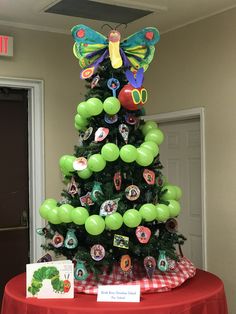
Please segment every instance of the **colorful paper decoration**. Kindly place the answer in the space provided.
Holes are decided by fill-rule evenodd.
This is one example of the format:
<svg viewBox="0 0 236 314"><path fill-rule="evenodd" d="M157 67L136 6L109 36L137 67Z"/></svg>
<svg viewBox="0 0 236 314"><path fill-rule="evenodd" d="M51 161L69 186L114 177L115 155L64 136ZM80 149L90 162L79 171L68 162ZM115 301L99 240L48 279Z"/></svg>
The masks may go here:
<svg viewBox="0 0 236 314"><path fill-rule="evenodd" d="M64 242L64 238L61 234L60 235L57 231L53 237L52 242L51 242L54 247L57 248L62 247Z"/></svg>
<svg viewBox="0 0 236 314"><path fill-rule="evenodd" d="M77 192L79 191L76 183L74 177L72 177L70 183L68 185L68 193L73 196L79 193Z"/></svg>
<svg viewBox="0 0 236 314"><path fill-rule="evenodd" d="M128 249L129 247L129 237L128 237L121 235L116 234L114 235L113 246L115 246L121 248Z"/></svg>
<svg viewBox="0 0 236 314"><path fill-rule="evenodd" d="M145 256L144 262L144 266L147 273L149 279L151 279L152 278L155 271L156 266L156 262L155 258L151 256L147 256L146 258Z"/></svg>
<svg viewBox="0 0 236 314"><path fill-rule="evenodd" d="M68 229L64 243L64 246L69 249L73 249L77 247L78 243L78 241L75 234L75 230L73 229Z"/></svg>
<svg viewBox="0 0 236 314"><path fill-rule="evenodd" d="M105 255L105 250L103 246L99 244L96 244L92 246L90 252L91 257L96 261L99 261L103 259Z"/></svg>
<svg viewBox="0 0 236 314"><path fill-rule="evenodd" d="M105 114L104 119L107 124L113 124L117 122L118 120L118 116L117 114L111 115Z"/></svg>
<svg viewBox="0 0 236 314"><path fill-rule="evenodd" d="M120 124L119 127L119 132L121 135L123 139L126 144L128 143L129 129L129 127L125 124Z"/></svg>
<svg viewBox="0 0 236 314"><path fill-rule="evenodd" d="M126 273L130 272L130 271L132 267L131 260L130 256L126 254L127 255L122 255L120 262L120 267L124 273Z"/></svg>
<svg viewBox="0 0 236 314"><path fill-rule="evenodd" d="M144 169L143 174L143 176L145 180L148 183L146 184L153 185L155 182L155 175L154 171L148 169Z"/></svg>
<svg viewBox="0 0 236 314"><path fill-rule="evenodd" d="M100 76L97 74L92 80L90 85L92 90L94 88L98 85L100 78Z"/></svg>
<svg viewBox="0 0 236 314"><path fill-rule="evenodd" d="M157 261L158 269L163 272L167 271L168 267L168 262L166 258L165 251L161 250L159 252L158 263Z"/></svg>
<svg viewBox="0 0 236 314"><path fill-rule="evenodd" d="M118 80L114 78L111 78L107 81L107 85L110 90L112 90L113 96L114 97L116 97L116 90L120 87L120 83L119 80Z"/></svg>
<svg viewBox="0 0 236 314"><path fill-rule="evenodd" d="M92 201L96 202L97 201L99 197L103 195L103 192L101 188L102 183L98 182L94 182L94 185L91 193L91 197Z"/></svg>
<svg viewBox="0 0 236 314"><path fill-rule="evenodd" d="M80 201L82 206L90 206L94 204L94 202L92 200L91 196L91 192L87 192L87 194L83 196L80 197Z"/></svg>
<svg viewBox="0 0 236 314"><path fill-rule="evenodd" d="M113 178L114 182L115 188L118 192L121 188L122 180L121 173L122 172L118 171L114 174L114 180Z"/></svg>
<svg viewBox="0 0 236 314"><path fill-rule="evenodd" d="M111 200L107 200L103 203L102 204L100 208L100 216L106 216L111 214L115 212L116 212L116 211L118 207L118 203L120 199L118 197L117 199Z"/></svg>
<svg viewBox="0 0 236 314"><path fill-rule="evenodd" d="M139 190L138 186L135 185L132 185L128 186L125 190L125 194L126 198L130 200L131 201L137 200L139 198L140 194L140 188Z"/></svg>
<svg viewBox="0 0 236 314"><path fill-rule="evenodd" d="M93 127L90 127L85 131L83 139L85 142L91 135L93 131Z"/></svg>
<svg viewBox="0 0 236 314"><path fill-rule="evenodd" d="M104 140L107 136L109 134L109 130L108 128L100 127L100 129L99 127L95 133L95 142L100 142Z"/></svg>
<svg viewBox="0 0 236 314"><path fill-rule="evenodd" d="M107 37L94 30L93 29L82 24L80 24L73 27L71 32L75 42L73 49L74 54L79 60L82 70L80 75L82 79L86 79L92 76L102 61L109 56L112 64L113 68L118 68L122 66L123 63L127 69L130 65L132 70L136 70L143 67L145 72L154 56L155 49L154 45L158 42L160 37L157 29L152 27L147 27L138 32L137 32L120 42L120 33L116 30L112 30Z"/></svg>
<svg viewBox="0 0 236 314"><path fill-rule="evenodd" d="M130 113L126 113L125 117L125 121L130 125L135 125L138 121L139 119L134 115Z"/></svg>
<svg viewBox="0 0 236 314"><path fill-rule="evenodd" d="M85 169L86 167L87 169L87 159L84 157L78 157L78 159L77 157L73 163L73 166L74 170L80 171Z"/></svg>
<svg viewBox="0 0 236 314"><path fill-rule="evenodd" d="M148 227L142 226L138 226L136 229L136 236L140 243L144 243L142 244L148 243L149 240L151 235L151 231Z"/></svg>
<svg viewBox="0 0 236 314"><path fill-rule="evenodd" d="M74 275L75 279L80 281L85 280L87 279L88 275L89 275L87 270L83 262L79 260L76 263L75 267L74 268Z"/></svg>
<svg viewBox="0 0 236 314"><path fill-rule="evenodd" d="M37 262L38 263L47 262L51 262L52 260L52 256L48 253L46 254L40 258Z"/></svg>

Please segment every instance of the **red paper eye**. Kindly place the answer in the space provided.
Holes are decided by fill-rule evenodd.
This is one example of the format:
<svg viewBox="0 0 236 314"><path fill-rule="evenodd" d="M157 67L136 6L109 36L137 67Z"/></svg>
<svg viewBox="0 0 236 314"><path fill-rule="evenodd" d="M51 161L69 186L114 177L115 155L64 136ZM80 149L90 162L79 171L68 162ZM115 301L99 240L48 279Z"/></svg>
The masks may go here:
<svg viewBox="0 0 236 314"><path fill-rule="evenodd" d="M78 30L76 34L78 36L76 37L83 38L85 35L85 31L83 29L79 29L81 30Z"/></svg>

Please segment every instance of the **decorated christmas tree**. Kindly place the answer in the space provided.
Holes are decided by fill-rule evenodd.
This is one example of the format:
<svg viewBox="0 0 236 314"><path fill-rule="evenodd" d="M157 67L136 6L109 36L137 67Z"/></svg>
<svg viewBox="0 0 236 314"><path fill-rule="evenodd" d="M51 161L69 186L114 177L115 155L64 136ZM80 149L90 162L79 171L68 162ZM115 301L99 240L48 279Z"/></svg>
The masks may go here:
<svg viewBox="0 0 236 314"><path fill-rule="evenodd" d="M81 78L86 80L87 93L84 99L78 104L75 116L75 126L79 136L79 145L75 146L74 155L65 155L60 158L59 163L66 186L59 201L52 199L45 200L39 210L41 215L49 223L42 229L47 241L44 247L75 262L75 279L79 292L91 281L95 284L112 275L112 283L146 279L152 281L156 278L181 272L183 263L185 274L176 286L195 274L195 270L192 264L182 256L181 246L186 238L177 231L177 217L180 212L181 189L177 185L169 184L162 174L162 167L159 157L159 148L165 137L155 121L143 121L145 112L143 107L148 97L147 91L143 85L144 75L154 56L155 46L159 39L159 34L157 28L147 27L120 42L120 33L116 30L111 31L108 38L84 25L77 25L71 30L75 41L74 52L82 68ZM160 291L166 290L170 287L161 286Z"/></svg>

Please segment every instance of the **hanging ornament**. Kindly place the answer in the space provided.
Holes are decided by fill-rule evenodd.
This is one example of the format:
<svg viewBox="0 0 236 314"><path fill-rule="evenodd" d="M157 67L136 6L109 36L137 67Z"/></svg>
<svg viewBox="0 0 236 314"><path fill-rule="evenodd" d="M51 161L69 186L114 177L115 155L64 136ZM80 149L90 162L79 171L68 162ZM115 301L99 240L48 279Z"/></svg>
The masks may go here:
<svg viewBox="0 0 236 314"><path fill-rule="evenodd" d="M178 272L179 271L178 267L178 263L174 260L169 257L166 257L168 264L168 271L174 272Z"/></svg>
<svg viewBox="0 0 236 314"><path fill-rule="evenodd" d="M161 250L159 252L158 263L157 261L158 267L158 269L163 272L167 271L168 267L168 262L166 258L165 251Z"/></svg>
<svg viewBox="0 0 236 314"><path fill-rule="evenodd" d="M139 242L144 244L148 242L151 236L151 230L147 227L142 226L138 226L136 229L136 236Z"/></svg>
<svg viewBox="0 0 236 314"><path fill-rule="evenodd" d="M128 186L125 190L125 194L126 198L130 200L131 201L133 201L139 198L140 194L140 188L139 190L138 186L134 185L132 185Z"/></svg>
<svg viewBox="0 0 236 314"><path fill-rule="evenodd" d="M64 246L69 249L73 249L77 247L78 243L78 241L75 234L75 230L73 229L68 229L64 243Z"/></svg>
<svg viewBox="0 0 236 314"><path fill-rule="evenodd" d="M143 176L145 180L148 183L146 184L153 185L155 182L155 175L154 171L148 169L144 169L143 174Z"/></svg>
<svg viewBox="0 0 236 314"><path fill-rule="evenodd" d="M163 184L163 180L162 176L160 176L156 179L156 183L158 186L162 186Z"/></svg>
<svg viewBox="0 0 236 314"><path fill-rule="evenodd" d="M172 233L176 233L178 228L178 223L176 219L172 218L170 219L168 219L165 224L165 227L168 232Z"/></svg>
<svg viewBox="0 0 236 314"><path fill-rule="evenodd" d="M147 90L143 87L142 86L144 75L143 77L143 72L144 72L143 68L140 68L136 73L136 78L134 73L129 70L126 71L126 76L130 84L126 84L120 91L118 97L122 106L127 109L132 111L141 109L144 104L146 103L148 94L147 95Z"/></svg>
<svg viewBox="0 0 236 314"><path fill-rule="evenodd" d="M79 191L76 183L74 177L73 178L72 176L71 181L68 185L68 193L72 196L73 196L79 193L77 192Z"/></svg>
<svg viewBox="0 0 236 314"><path fill-rule="evenodd" d="M118 80L114 78L110 78L107 82L107 85L110 90L112 90L113 97L116 97L116 90L120 87L120 83L119 80Z"/></svg>
<svg viewBox="0 0 236 314"><path fill-rule="evenodd" d="M74 275L75 279L80 281L85 280L86 280L88 276L88 272L83 262L79 260L76 263L74 270Z"/></svg>
<svg viewBox="0 0 236 314"><path fill-rule="evenodd" d="M118 120L118 116L117 114L111 115L105 114L105 115L104 119L106 123L111 124L113 124L117 122Z"/></svg>
<svg viewBox="0 0 236 314"><path fill-rule="evenodd" d="M80 171L86 169L87 167L87 159L84 157L78 157L78 159L77 157L73 163L73 166L74 170Z"/></svg>
<svg viewBox="0 0 236 314"><path fill-rule="evenodd" d="M121 188L122 180L121 173L122 172L118 171L114 174L113 182L114 181L115 188L118 192Z"/></svg>
<svg viewBox="0 0 236 314"><path fill-rule="evenodd" d="M83 141L86 141L91 135L93 131L93 127L89 127L85 132L83 137Z"/></svg>
<svg viewBox="0 0 236 314"><path fill-rule="evenodd" d="M102 183L98 182L94 182L94 185L91 193L91 197L92 201L96 202L102 195L104 195L102 190L101 187Z"/></svg>
<svg viewBox="0 0 236 314"><path fill-rule="evenodd" d="M96 261L99 261L103 259L105 255L105 250L103 246L99 244L96 244L92 246L90 252L91 257Z"/></svg>
<svg viewBox="0 0 236 314"><path fill-rule="evenodd" d="M128 237L121 235L116 234L114 235L113 246L126 249L129 249L129 237Z"/></svg>
<svg viewBox="0 0 236 314"><path fill-rule="evenodd" d="M108 128L100 127L100 129L99 127L95 133L95 142L100 142L104 140L107 136L109 134L109 130Z"/></svg>
<svg viewBox="0 0 236 314"><path fill-rule="evenodd" d="M44 236L48 234L48 230L45 226L44 228L38 228L36 229L36 233L41 236Z"/></svg>
<svg viewBox="0 0 236 314"><path fill-rule="evenodd" d="M64 238L61 234L60 235L57 231L53 237L51 244L56 248L59 248L63 246L64 240Z"/></svg>
<svg viewBox="0 0 236 314"><path fill-rule="evenodd" d="M83 196L80 197L80 201L82 206L90 206L94 204L94 202L92 200L91 196L91 192L87 192L87 194Z"/></svg>
<svg viewBox="0 0 236 314"><path fill-rule="evenodd" d="M40 258L37 262L38 263L47 262L51 262L52 260L52 256L48 253L46 254Z"/></svg>
<svg viewBox="0 0 236 314"><path fill-rule="evenodd" d="M130 125L134 125L138 122L138 118L134 115L130 113L127 112L125 116L125 121Z"/></svg>
<svg viewBox="0 0 236 314"><path fill-rule="evenodd" d="M151 256L147 256L146 258L145 256L144 262L144 266L147 273L149 279L152 279L153 275L155 271L156 266L156 262L155 258Z"/></svg>
<svg viewBox="0 0 236 314"><path fill-rule="evenodd" d="M105 200L107 201L103 202L100 208L100 216L106 216L111 214L117 211L118 205L118 201L119 203L120 198L116 198L118 199L109 200Z"/></svg>
<svg viewBox="0 0 236 314"><path fill-rule="evenodd" d="M97 74L92 80L90 85L92 90L94 88L98 85L100 78L100 76Z"/></svg>
<svg viewBox="0 0 236 314"><path fill-rule="evenodd" d="M122 255L120 262L120 267L124 273L127 273L131 271L132 267L131 260L130 256L126 254L127 255Z"/></svg>
<svg viewBox="0 0 236 314"><path fill-rule="evenodd" d="M129 129L127 125L125 124L120 124L119 127L119 132L121 135L123 139L126 144L128 143Z"/></svg>

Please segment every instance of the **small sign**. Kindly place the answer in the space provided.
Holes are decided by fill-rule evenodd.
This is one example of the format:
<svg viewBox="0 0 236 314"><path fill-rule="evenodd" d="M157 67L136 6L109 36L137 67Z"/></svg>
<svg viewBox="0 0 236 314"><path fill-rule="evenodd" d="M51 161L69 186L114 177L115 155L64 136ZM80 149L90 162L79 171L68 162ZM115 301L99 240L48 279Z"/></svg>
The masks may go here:
<svg viewBox="0 0 236 314"><path fill-rule="evenodd" d="M140 285L99 285L98 288L97 301L100 302L140 302Z"/></svg>
<svg viewBox="0 0 236 314"><path fill-rule="evenodd" d="M11 57L13 56L13 37L8 36L4 35L0 35L0 56L4 56Z"/></svg>

